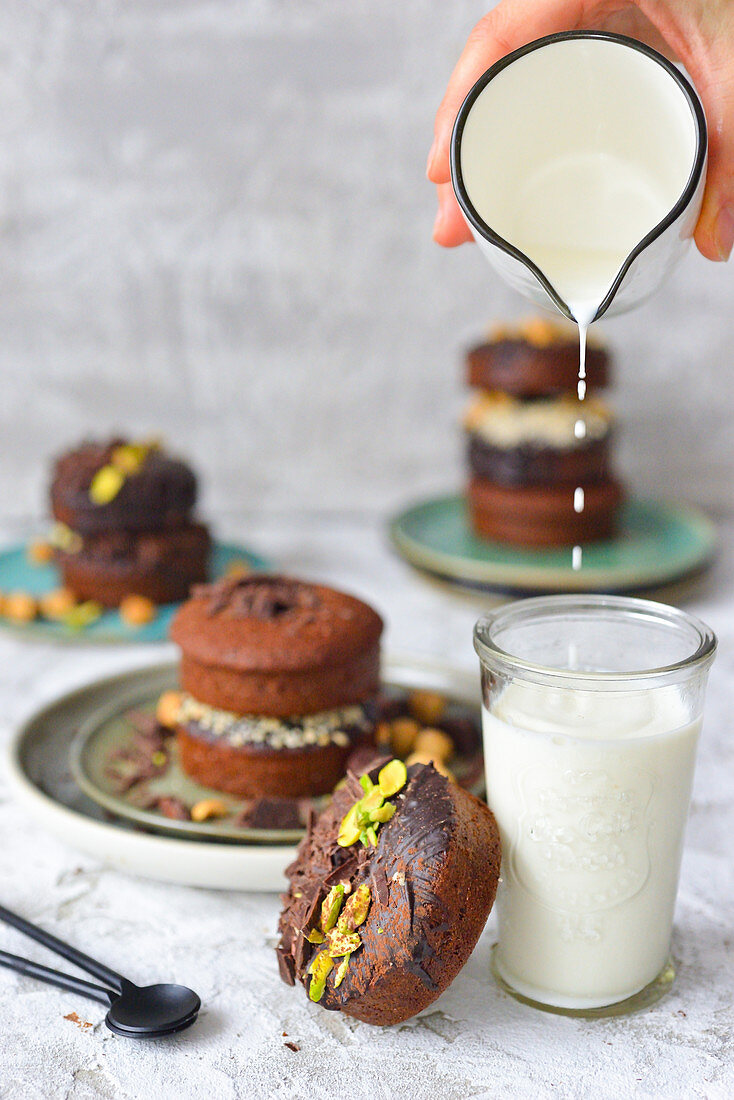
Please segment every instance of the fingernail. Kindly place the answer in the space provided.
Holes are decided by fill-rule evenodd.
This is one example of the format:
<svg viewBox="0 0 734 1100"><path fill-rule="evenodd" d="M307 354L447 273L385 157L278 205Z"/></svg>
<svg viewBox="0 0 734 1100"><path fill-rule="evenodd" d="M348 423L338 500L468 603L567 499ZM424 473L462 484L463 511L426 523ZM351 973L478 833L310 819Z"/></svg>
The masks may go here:
<svg viewBox="0 0 734 1100"><path fill-rule="evenodd" d="M438 143L435 137L428 155L426 169L426 175L430 180L430 176L437 149L437 145Z"/></svg>
<svg viewBox="0 0 734 1100"><path fill-rule="evenodd" d="M720 210L715 223L715 243L721 260L728 260L734 246L734 205L727 205Z"/></svg>

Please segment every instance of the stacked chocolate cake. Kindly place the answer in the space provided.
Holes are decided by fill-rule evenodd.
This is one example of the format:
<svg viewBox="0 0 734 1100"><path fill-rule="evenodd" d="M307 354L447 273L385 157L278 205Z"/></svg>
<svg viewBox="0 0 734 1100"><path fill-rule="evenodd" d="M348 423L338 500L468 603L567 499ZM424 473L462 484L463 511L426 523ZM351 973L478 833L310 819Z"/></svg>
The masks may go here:
<svg viewBox="0 0 734 1100"><path fill-rule="evenodd" d="M245 798L302 798L329 793L343 776L350 753L374 741L374 717L370 705L379 693L381 617L369 606L354 597L327 587L287 577L259 575L221 579L212 585L197 587L173 620L170 637L182 650L180 695L172 717L182 769L203 785Z"/></svg>
<svg viewBox="0 0 734 1100"><path fill-rule="evenodd" d="M613 421L611 412L597 394L608 382L609 358L603 347L589 343L586 360L585 400L578 396L579 346L577 329L534 318L515 328L493 329L488 341L472 348L467 355L468 383L477 390L465 416L470 474L467 498L471 527L480 538L526 547L561 547L579 545L612 537L622 494L621 487L611 473L610 450Z"/></svg>
<svg viewBox="0 0 734 1100"><path fill-rule="evenodd" d="M55 521L53 539L55 558L65 586L79 599L96 601L106 607L118 606L127 595L144 597L156 604L185 599L192 584L206 580L210 538L206 527L192 519L197 489L195 476L187 465L165 453L157 442L138 442L117 438L104 442L87 442L61 456L55 464L50 493L51 510Z"/></svg>

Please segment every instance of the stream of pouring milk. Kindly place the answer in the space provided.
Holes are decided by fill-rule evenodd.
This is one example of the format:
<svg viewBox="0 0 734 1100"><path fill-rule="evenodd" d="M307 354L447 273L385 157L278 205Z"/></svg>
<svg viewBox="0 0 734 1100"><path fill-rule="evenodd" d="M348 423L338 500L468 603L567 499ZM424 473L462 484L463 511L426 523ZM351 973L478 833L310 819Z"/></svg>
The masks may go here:
<svg viewBox="0 0 734 1100"><path fill-rule="evenodd" d="M475 208L489 225L536 264L565 303L579 327L580 346L578 388L580 402L586 395L585 357L587 331L624 262L641 240L665 217L680 194L682 184L674 173L655 175L655 168L643 156L604 151L594 141L588 149L579 146L528 165L526 172L519 171L511 186L497 172L496 148L479 125L470 135L467 123L461 154L464 180ZM584 510L584 490L578 486L569 502L578 515ZM577 440L583 440L587 434L583 414L574 427ZM582 568L582 547L574 546L572 554L573 569Z"/></svg>
<svg viewBox="0 0 734 1100"><path fill-rule="evenodd" d="M577 390L580 403L586 398L586 333L622 265L639 241L666 215L671 206L671 198L639 165L599 151L581 152L551 160L525 180L515 208L514 224L509 239L534 261L567 305L579 329L579 367ZM583 487L576 487L571 501L576 514L583 512L585 504ZM582 569L583 549L577 544L572 551L572 569ZM575 424L575 437L580 441L586 438L586 424L582 413Z"/></svg>

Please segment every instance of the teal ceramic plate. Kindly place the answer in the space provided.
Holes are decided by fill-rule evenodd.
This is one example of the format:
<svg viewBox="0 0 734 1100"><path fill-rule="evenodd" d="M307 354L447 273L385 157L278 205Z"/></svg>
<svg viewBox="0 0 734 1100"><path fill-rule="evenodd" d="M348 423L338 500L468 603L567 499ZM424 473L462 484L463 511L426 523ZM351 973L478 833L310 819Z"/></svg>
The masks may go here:
<svg viewBox="0 0 734 1100"><path fill-rule="evenodd" d="M471 589L517 593L590 591L599 592L639 591L665 585L698 572L712 561L717 543L714 526L702 512L688 506L648 500L629 500L622 510L618 537L584 547L582 570L573 571L570 550L523 550L477 539L470 530L464 499L459 494L426 500L401 513L390 522L390 536L399 553L413 565L436 578Z"/></svg>
<svg viewBox="0 0 734 1100"><path fill-rule="evenodd" d="M45 639L79 643L158 643L167 640L169 625L179 604L168 604L159 606L155 620L142 627L131 627L125 624L116 610L105 611L99 619L82 629L73 630L62 623L39 619L26 624L16 624L0 616L0 626L25 636L41 637ZM24 591L36 596L40 596L60 586L59 574L53 565L36 565L28 561L25 543L0 550L0 592ZM233 563L244 563L253 570L261 571L269 568L269 563L257 554L241 546L227 543L215 543L211 561L211 574L213 578L222 576Z"/></svg>

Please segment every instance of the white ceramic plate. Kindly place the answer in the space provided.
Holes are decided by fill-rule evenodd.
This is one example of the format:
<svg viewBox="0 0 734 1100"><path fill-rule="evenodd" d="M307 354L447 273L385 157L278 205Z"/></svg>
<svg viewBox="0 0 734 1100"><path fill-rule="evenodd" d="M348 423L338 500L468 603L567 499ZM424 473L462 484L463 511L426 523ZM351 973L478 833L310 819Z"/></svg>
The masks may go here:
<svg viewBox="0 0 734 1100"><path fill-rule="evenodd" d="M69 747L81 724L108 701L110 694L125 690L132 691L152 675L160 675L162 666L157 664L98 680L60 697L31 716L13 738L8 751L8 770L12 792L44 828L48 828L56 837L91 856L128 873L179 884L209 888L268 892L285 889L284 869L295 855L295 845L270 845L182 839L148 833L109 816L77 787L69 768ZM383 674L389 682L438 690L464 701L478 705L478 676L426 658L408 655L392 657L383 662Z"/></svg>

